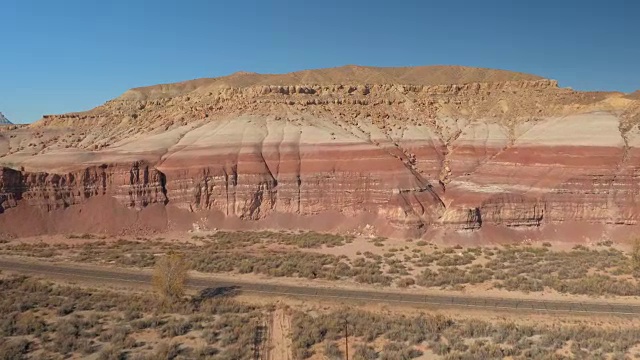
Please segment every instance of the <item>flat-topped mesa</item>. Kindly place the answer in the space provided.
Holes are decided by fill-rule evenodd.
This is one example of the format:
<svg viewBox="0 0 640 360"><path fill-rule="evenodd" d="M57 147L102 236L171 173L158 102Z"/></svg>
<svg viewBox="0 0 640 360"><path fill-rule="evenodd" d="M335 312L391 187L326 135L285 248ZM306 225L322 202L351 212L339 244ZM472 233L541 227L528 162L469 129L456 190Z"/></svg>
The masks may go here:
<svg viewBox="0 0 640 360"><path fill-rule="evenodd" d="M558 236L557 225L590 232L583 237L619 237L619 224L636 224L640 219L640 172L640 103L633 94L576 91L558 87L557 81L506 71L457 67L377 68L351 66L278 75L242 74L134 89L90 111L48 116L28 127L0 133L0 205L0 230L15 235L76 230L74 217L81 216L84 226L115 232L149 228L155 231L235 227L303 228L328 231L355 231L372 226L381 234L410 232L414 235L463 236L481 240L499 233L517 237ZM17 226L25 215L44 225L25 229Z"/></svg>
<svg viewBox="0 0 640 360"><path fill-rule="evenodd" d="M393 83L370 83L366 82L358 83L314 84L299 84L283 85L269 84L245 86L210 86L188 87L189 91L173 91L170 85L159 90L143 88L130 90L112 101L149 101L174 98L190 94L206 95L210 96L239 95L246 97L252 97L270 94L293 95L357 95L382 94L386 92L415 93L423 92L427 94L439 94L476 93L491 90L543 89L556 88L558 85L557 81L549 79L537 79L535 80L525 80L494 82L475 82L460 84L438 84L428 85Z"/></svg>
<svg viewBox="0 0 640 360"><path fill-rule="evenodd" d="M391 67L385 68L348 65L342 67L314 70L307 70L284 74L273 74L237 73L224 77L199 79L170 84L165 84L136 88L127 91L122 97L135 100L150 99L162 97L172 97L199 90L210 90L218 88L243 88L263 85L270 86L293 86L307 84L313 84L322 86L340 84L351 84L360 85L367 84L436 85L500 82L544 79L538 76L510 71L492 69L456 66Z"/></svg>
<svg viewBox="0 0 640 360"><path fill-rule="evenodd" d="M531 106L541 107L542 103L553 105L569 98L575 98L580 102L603 98L606 94L598 95L574 92L568 89L559 89L557 81L548 79L458 84L428 85L382 84L276 85L257 85L242 87L197 87L186 93L169 92L172 96L140 96L135 89L90 111L57 115L45 115L42 120L31 126L35 127L84 125L90 120L89 126L95 126L95 119L101 119L100 125L108 127L120 125L122 119L128 119L140 126L151 123L161 126L167 122L199 120L205 118L220 118L230 113L285 116L289 111L283 107L297 107L296 111L305 110L298 107L328 106L365 107L383 105L392 107L400 104L399 120L404 121L407 113L404 104L411 102L426 108L411 117L426 120L439 115L433 111L448 112L451 107L454 112L465 107L474 107L479 100L489 105L492 100L504 102L503 96L519 98L514 107ZM500 110L493 113L477 115L493 117L507 115L503 105ZM515 116L540 116L540 111L536 109ZM369 116L394 117L386 113L380 114L363 109ZM542 110L548 113L558 110L551 107ZM155 92L144 90L145 95Z"/></svg>

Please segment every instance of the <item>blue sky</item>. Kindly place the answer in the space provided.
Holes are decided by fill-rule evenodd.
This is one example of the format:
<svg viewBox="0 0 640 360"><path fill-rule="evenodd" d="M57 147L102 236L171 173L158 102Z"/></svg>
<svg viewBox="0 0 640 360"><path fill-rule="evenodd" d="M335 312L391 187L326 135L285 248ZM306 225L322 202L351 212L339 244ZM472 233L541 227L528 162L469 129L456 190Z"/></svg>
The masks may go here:
<svg viewBox="0 0 640 360"><path fill-rule="evenodd" d="M559 80L561 85L583 90L615 90L630 92L640 88L640 1L542 0L397 1L361 0L288 1L164 0L0 0L0 110L13 122L33 122L43 115L90 109L133 87L229 74L240 70L264 73L278 73L351 64L378 66L402 66L449 64L497 68L532 73Z"/></svg>

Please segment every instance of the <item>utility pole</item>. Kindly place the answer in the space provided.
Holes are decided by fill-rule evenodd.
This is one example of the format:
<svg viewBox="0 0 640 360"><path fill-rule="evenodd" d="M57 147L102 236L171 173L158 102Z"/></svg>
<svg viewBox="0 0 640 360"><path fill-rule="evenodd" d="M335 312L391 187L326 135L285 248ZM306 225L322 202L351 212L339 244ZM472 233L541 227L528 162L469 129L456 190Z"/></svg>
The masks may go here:
<svg viewBox="0 0 640 360"><path fill-rule="evenodd" d="M348 321L345 317L345 350L346 360L349 360L348 340Z"/></svg>

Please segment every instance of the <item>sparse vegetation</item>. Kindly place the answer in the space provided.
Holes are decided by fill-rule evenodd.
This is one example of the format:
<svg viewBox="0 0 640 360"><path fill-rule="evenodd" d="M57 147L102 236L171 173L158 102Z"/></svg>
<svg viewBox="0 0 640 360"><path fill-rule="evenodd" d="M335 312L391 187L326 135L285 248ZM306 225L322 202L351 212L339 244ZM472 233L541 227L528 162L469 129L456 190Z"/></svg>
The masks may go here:
<svg viewBox="0 0 640 360"><path fill-rule="evenodd" d="M222 359L249 359L252 355L253 334L263 315L263 309L243 304L224 296L209 297L206 292L191 298L183 298L172 303L168 306L161 306L153 294L127 293L64 286L20 276L0 277L0 359L13 359L32 358L37 359L78 358L115 359L141 359L206 358L212 356ZM72 310L60 311L62 306ZM206 346L192 346L196 342Z"/></svg>
<svg viewBox="0 0 640 360"><path fill-rule="evenodd" d="M297 311L293 317L293 328L294 350L298 359L310 358L318 348L314 345L324 343L325 354L335 351L335 342L343 341L344 319L347 319L355 350L354 359L412 359L423 355L419 348L426 348L446 359L493 359L509 357L516 359L555 359L566 358L558 355L560 349L570 349L567 358L582 358L598 354L598 358L626 358L632 349L640 343L640 330L633 327L605 327L580 323L563 324L559 323L545 324L518 323L511 321L490 322L476 319L458 320L441 315L420 314L415 316L384 315L358 310L343 309L338 311L314 315Z"/></svg>
<svg viewBox="0 0 640 360"><path fill-rule="evenodd" d="M86 240L73 245L11 242L0 245L0 254L28 256L56 260L69 260L81 262L98 262L135 267L154 267L165 253L183 252L189 267L197 271L214 273L225 272L262 274L277 277L295 277L311 279L347 280L376 285L405 287L414 285L459 290L473 284L485 284L508 291L537 292L548 289L571 294L633 296L640 295L640 245L638 241L629 255L614 248L610 242L604 241L589 247L579 245L568 251L553 251L549 242L539 245L463 248L459 246L439 249L424 240L416 241L414 247L393 245L386 248L387 238L372 238L366 241L374 246L381 245L381 249L357 251L353 257L329 255L322 248L341 246L353 241L353 237L309 232L227 232L219 231L211 234L193 235L191 241L185 242L140 237L135 240L106 241L97 237L81 235Z"/></svg>

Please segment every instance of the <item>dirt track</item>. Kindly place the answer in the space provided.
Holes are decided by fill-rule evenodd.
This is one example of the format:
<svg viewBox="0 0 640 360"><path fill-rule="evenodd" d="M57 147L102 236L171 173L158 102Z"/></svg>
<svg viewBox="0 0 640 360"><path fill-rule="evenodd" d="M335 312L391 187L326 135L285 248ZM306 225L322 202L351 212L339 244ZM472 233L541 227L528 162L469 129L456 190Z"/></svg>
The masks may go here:
<svg viewBox="0 0 640 360"><path fill-rule="evenodd" d="M428 307L471 308L482 308L497 311L530 311L593 314L630 315L640 315L640 305L632 305L597 302L579 302L535 299L527 300L485 297L471 297L463 295L442 295L336 289L308 286L308 287L245 282L234 282L212 278L191 278L187 284L190 288L212 292L217 294L242 292L257 293L267 296L315 297L319 298L363 301L377 303L403 303ZM14 259L0 258L0 269L18 273L31 274L47 278L62 278L70 280L91 280L128 285L135 284L150 284L151 276L148 272L95 266L90 268L74 266L70 264L34 262Z"/></svg>
<svg viewBox="0 0 640 360"><path fill-rule="evenodd" d="M279 308L273 312L271 319L269 338L269 360L289 360L294 359L291 352L292 346L292 342L290 336L291 330L290 319L285 309Z"/></svg>

